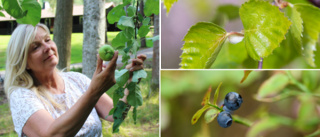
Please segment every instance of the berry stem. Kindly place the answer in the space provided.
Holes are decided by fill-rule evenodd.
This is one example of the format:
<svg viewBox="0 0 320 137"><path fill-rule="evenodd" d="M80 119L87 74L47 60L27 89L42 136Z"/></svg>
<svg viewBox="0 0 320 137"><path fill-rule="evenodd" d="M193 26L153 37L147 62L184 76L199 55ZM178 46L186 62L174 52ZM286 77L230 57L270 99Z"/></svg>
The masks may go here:
<svg viewBox="0 0 320 137"><path fill-rule="evenodd" d="M222 110L223 112L223 109L215 105L208 103L208 105L215 108L221 112Z"/></svg>
<svg viewBox="0 0 320 137"><path fill-rule="evenodd" d="M233 116L232 117L234 122L241 124L242 124L248 127L252 126L253 122L252 122L249 120L236 115L235 115Z"/></svg>
<svg viewBox="0 0 320 137"><path fill-rule="evenodd" d="M227 37L231 35L244 36L244 34L240 32L229 32L228 34L227 32Z"/></svg>

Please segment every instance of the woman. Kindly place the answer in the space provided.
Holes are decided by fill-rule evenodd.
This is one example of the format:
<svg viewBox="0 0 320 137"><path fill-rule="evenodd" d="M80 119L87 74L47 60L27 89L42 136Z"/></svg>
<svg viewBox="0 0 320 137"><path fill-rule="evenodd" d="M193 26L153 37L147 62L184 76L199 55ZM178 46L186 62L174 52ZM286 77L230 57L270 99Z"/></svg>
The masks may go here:
<svg viewBox="0 0 320 137"><path fill-rule="evenodd" d="M103 62L98 55L96 70L91 80L81 73L71 72L66 73L60 72L56 69L59 59L56 45L50 38L50 34L48 29L44 24L39 24L34 27L30 25L20 25L15 29L8 44L7 53L5 84L5 90L10 102L10 108L16 132L21 136L101 136L102 129L99 117L109 121L113 121L112 116L108 116L109 112L113 107L113 101L105 92L115 84L115 79L114 75L116 67L118 52L116 51L112 59L107 66L103 66ZM131 64L125 67L131 71L143 69L143 61L147 58L143 55L139 55L138 59L134 59ZM126 97L129 93L126 89L125 96L121 100L126 103Z"/></svg>

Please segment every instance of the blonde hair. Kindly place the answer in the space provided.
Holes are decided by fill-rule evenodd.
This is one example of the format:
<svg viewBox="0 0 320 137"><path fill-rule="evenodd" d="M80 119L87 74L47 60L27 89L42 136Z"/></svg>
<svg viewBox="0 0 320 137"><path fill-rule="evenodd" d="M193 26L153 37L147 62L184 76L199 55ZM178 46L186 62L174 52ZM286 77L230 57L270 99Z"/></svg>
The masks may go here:
<svg viewBox="0 0 320 137"><path fill-rule="evenodd" d="M22 24L17 26L17 28L13 32L7 47L7 55L5 75L4 90L9 100L10 98L10 94L19 88L25 88L29 89L34 92L41 101L45 104L49 106L51 105L56 108L62 109L62 105L56 102L52 97L48 91L42 86L36 85L36 79L32 77L32 75L26 70L27 64L28 51L31 44L35 38L37 30L40 27L44 29L50 35L49 29L43 24L37 24L35 27L31 25ZM56 68L55 71L59 71Z"/></svg>

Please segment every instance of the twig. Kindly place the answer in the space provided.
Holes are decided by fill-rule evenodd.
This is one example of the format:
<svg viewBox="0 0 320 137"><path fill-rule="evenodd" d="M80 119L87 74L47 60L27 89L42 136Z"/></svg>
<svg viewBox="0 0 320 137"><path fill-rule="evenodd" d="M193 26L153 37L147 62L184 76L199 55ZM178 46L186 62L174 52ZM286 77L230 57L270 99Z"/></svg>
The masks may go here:
<svg viewBox="0 0 320 137"><path fill-rule="evenodd" d="M262 60L260 62L259 60L258 69L262 69L263 62L263 58L259 58Z"/></svg>

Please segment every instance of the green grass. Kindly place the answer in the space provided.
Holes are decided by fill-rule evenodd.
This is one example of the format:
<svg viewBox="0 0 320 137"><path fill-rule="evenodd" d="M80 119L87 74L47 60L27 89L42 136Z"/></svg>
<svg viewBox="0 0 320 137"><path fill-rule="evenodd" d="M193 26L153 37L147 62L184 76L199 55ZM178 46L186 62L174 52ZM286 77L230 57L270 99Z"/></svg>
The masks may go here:
<svg viewBox="0 0 320 137"><path fill-rule="evenodd" d="M142 79L139 85L140 85L141 90L143 98L143 105L138 107L137 112L137 123L135 126L132 116L132 108L129 112L127 117L120 127L120 132L112 135L112 122L109 122L102 120L102 124L103 130L102 129L103 136L108 137L112 136L131 137L159 137L159 92L153 92L149 98L146 98L150 89L149 85L149 81L151 81L151 77L152 69L145 69L148 75L146 79ZM11 115L9 108L8 101L0 105L0 136L10 137L13 136L19 136L14 132L14 128ZM112 97L113 91L111 88L107 93ZM0 96L0 103L4 101L3 97Z"/></svg>

